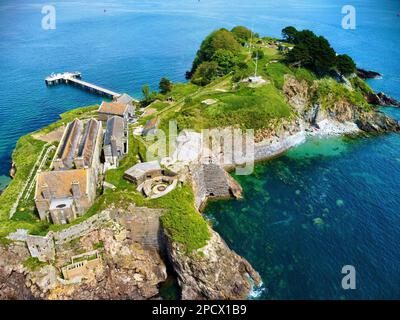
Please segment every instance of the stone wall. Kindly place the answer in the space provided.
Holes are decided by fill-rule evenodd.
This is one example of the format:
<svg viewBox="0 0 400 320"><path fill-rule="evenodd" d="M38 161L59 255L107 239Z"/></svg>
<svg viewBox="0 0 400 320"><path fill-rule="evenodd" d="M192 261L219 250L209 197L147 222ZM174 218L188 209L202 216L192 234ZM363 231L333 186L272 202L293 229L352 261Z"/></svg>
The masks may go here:
<svg viewBox="0 0 400 320"><path fill-rule="evenodd" d="M111 213L114 220L125 227L128 232L128 238L134 242L140 243L142 246L155 248L161 251L160 244L160 217L163 213L163 209L155 209L144 207L136 207L132 205L128 209L127 211L115 212Z"/></svg>
<svg viewBox="0 0 400 320"><path fill-rule="evenodd" d="M26 242L29 251L32 257L38 258L42 262L54 260L55 256L55 249L53 237L53 233L50 233L44 237L41 236L27 235Z"/></svg>
<svg viewBox="0 0 400 320"><path fill-rule="evenodd" d="M201 210L208 198L228 198L234 196L231 185L232 185L232 181L228 177L225 171L220 165L213 163L204 164L202 163L198 163L191 167L191 171L194 191L195 195L195 207L199 210Z"/></svg>
<svg viewBox="0 0 400 320"><path fill-rule="evenodd" d="M72 226L66 229L60 231L53 234L54 239L57 245L60 244L71 241L82 236L87 233L99 227L103 224L107 222L111 219L109 211L104 211L98 214L97 214L78 224Z"/></svg>
<svg viewBox="0 0 400 320"><path fill-rule="evenodd" d="M145 207L136 207L132 205L126 210L107 210L95 215L80 223L60 231L56 232L50 232L45 236L28 235L26 230L21 229L7 237L12 240L25 241L32 257L36 257L41 261L50 261L55 259L55 246L61 245L67 243L101 227L108 222L115 221L126 228L130 235L129 236L132 241L137 242L144 246L148 246L157 249L161 249L159 245L160 235L160 224L159 219L163 212L163 209L153 209Z"/></svg>

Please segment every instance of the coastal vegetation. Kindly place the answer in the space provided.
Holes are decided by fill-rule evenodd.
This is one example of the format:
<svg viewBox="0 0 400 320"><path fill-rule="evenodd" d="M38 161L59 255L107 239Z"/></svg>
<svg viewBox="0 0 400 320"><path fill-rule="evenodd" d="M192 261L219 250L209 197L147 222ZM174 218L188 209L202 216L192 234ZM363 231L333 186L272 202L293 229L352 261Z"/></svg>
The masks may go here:
<svg viewBox="0 0 400 320"><path fill-rule="evenodd" d="M140 119L137 125L145 125L147 121L158 117L160 121L159 127L168 133L170 120L176 121L179 130L187 129L200 130L204 128L214 128L232 126L244 129L260 129L281 126L284 121L294 119L298 114L288 102L283 91L285 79L288 75L310 88L311 103L317 103L324 109L328 109L337 102L344 101L363 108L367 111L372 109L364 97L373 91L364 81L355 76L349 78L350 87L346 86L332 75L332 71L347 76L354 72L355 64L348 55L337 55L326 39L317 36L309 30L299 31L291 26L283 30L283 39L262 37L245 27L239 26L231 30L221 29L212 32L202 43L197 53L191 69L187 74L190 79L189 83L173 83L167 78L162 78L159 84L160 92L152 92L148 85L142 87L143 98L139 105L154 110ZM105 181L115 186L115 190L110 189L98 190L96 202L83 216L78 218L68 225L51 225L39 220L34 206L33 195L26 201L20 203L13 217L9 220L9 212L34 165L41 150L46 143L41 138L76 118L85 119L96 115L97 105L69 111L62 115L60 120L43 129L20 138L13 154L13 160L17 168L16 176L1 196L0 221L0 238L19 228L28 229L31 234L45 234L51 230L56 231L81 222L94 214L111 207L126 207L133 203L138 206L165 209L161 221L165 231L172 241L180 243L188 253L204 246L210 237L208 222L194 209L194 196L190 184L179 185L176 189L159 199L147 199L130 183L123 178L124 172L138 162L146 160L146 149L149 142L142 138L132 134L133 124L129 129L129 153L120 163L118 168L105 172ZM260 85L251 85L247 78L252 76L260 77L265 81ZM206 104L207 100L214 103Z"/></svg>
<svg viewBox="0 0 400 320"><path fill-rule="evenodd" d="M337 55L335 51L331 46L328 40L322 36L317 36L314 32L307 30L298 31L295 27L290 26L282 29L282 35L285 41L292 43L295 45L291 51L287 54L285 59L289 64L306 67L321 76L325 75L334 69L342 75L350 75L356 71L356 66L352 58L347 55Z"/></svg>

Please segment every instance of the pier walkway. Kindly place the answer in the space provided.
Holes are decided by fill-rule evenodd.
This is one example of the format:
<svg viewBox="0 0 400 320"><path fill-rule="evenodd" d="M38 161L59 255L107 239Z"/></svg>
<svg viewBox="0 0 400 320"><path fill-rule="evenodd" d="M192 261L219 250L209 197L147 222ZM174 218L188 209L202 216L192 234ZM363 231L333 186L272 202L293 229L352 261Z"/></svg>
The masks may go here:
<svg viewBox="0 0 400 320"><path fill-rule="evenodd" d="M117 98L122 95L121 94L93 84L85 81L81 81L81 72L66 72L62 73L52 74L45 78L46 85L54 85L59 83L72 84L94 93L105 96L112 99Z"/></svg>

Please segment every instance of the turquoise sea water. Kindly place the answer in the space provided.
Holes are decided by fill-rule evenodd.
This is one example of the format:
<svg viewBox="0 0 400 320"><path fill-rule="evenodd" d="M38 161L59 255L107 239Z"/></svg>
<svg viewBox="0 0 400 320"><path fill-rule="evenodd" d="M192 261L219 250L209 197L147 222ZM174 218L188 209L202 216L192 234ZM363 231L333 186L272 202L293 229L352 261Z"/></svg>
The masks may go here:
<svg viewBox="0 0 400 320"><path fill-rule="evenodd" d="M291 150L281 157L257 166L253 175L236 177L244 189L244 200L212 202L207 207L206 213L214 223L214 227L235 251L245 256L260 273L264 282L260 298L281 299L347 299L400 298L400 265L399 226L400 220L398 183L400 160L400 140L397 134L373 137L313 139ZM344 265L353 265L356 269L356 290L342 290L341 285L341 270Z"/></svg>
<svg viewBox="0 0 400 320"><path fill-rule="evenodd" d="M46 31L41 28L43 2L38 0L2 1L0 3L0 124L0 188L7 184L12 149L20 136L53 122L60 113L76 107L100 102L101 98L71 87L63 86L46 88L43 78L53 72L81 70L84 79L114 90L140 97L140 87L147 82L155 89L160 78L165 75L174 81L184 81L184 72L189 69L200 42L212 29L242 24L250 26L261 34L279 36L282 28L288 25L311 29L327 37L338 52L351 54L361 67L384 73L384 79L369 82L375 88L400 99L400 65L398 59L398 47L400 35L400 1L351 0L357 11L357 30L341 29L341 9L348 1L311 0L307 1L228 0L171 0L167 1L121 0L90 1L86 0L54 1L57 15L57 29ZM249 260L263 276L266 288L261 298L400 298L399 245L400 227L398 182L400 178L399 135L388 135L350 140L338 138L310 142L273 161L257 166L255 176L238 177L245 189L245 201L214 203L207 208L207 213L216 223L216 228L234 249ZM357 269L358 289L351 292L340 290L340 267L345 264L353 264ZM386 110L400 119L399 110Z"/></svg>

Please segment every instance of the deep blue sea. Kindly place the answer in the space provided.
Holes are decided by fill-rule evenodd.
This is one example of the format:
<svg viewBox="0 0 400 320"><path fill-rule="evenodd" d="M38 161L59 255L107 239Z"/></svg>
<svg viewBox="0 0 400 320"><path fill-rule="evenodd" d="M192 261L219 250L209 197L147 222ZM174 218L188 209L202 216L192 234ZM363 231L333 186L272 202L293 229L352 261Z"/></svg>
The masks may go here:
<svg viewBox="0 0 400 320"><path fill-rule="evenodd" d="M87 0L53 1L56 11L56 30L45 30L41 28L43 2L35 0L2 1L0 5L0 187L6 185L12 150L20 136L53 122L59 114L70 109L100 102L101 98L72 87L62 85L47 89L43 79L52 72L81 71L84 79L117 91L140 97L141 86L146 83L156 89L159 79L164 75L175 81L184 81L184 72L189 69L196 51L203 38L214 29L222 27L230 28L236 25L246 25L263 35L280 36L280 30L287 25L310 29L328 38L337 52L350 54L359 66L381 72L384 79L369 81L373 88L400 99L400 65L398 56L400 35L400 0L354 0L350 2L356 9L356 30L346 30L341 28L341 9L348 1L313 0L309 1L225 0L91 1ZM208 206L206 212L229 245L250 261L263 277L264 286L259 298L274 299L305 299L400 298L400 148L400 135L390 134L373 137L352 139L338 138L311 141L274 160L258 165L254 175L238 178L245 190L244 201L215 202ZM357 273L357 290L343 290L340 285L342 265L354 265ZM400 110L385 109L399 120Z"/></svg>

